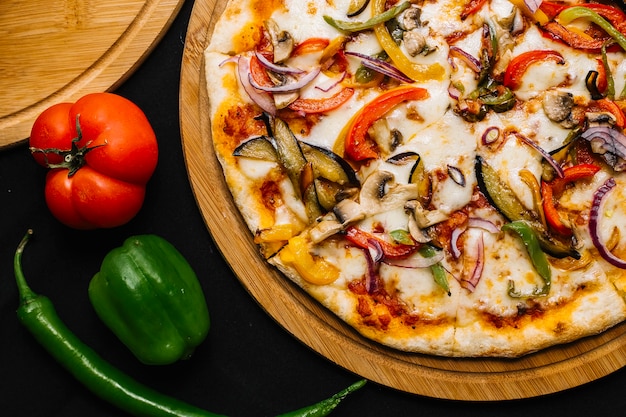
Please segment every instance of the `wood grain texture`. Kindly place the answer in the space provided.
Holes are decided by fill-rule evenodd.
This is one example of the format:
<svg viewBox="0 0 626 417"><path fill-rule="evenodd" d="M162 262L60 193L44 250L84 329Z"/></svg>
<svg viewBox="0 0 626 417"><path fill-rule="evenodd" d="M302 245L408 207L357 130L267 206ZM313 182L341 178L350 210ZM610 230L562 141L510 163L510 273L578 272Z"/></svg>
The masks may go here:
<svg viewBox="0 0 626 417"><path fill-rule="evenodd" d="M183 4L183 0L66 0L56 1L34 0L3 0L0 5L0 148L18 143L28 138L33 121L47 107L60 101L74 101L86 93L113 90L131 74L161 38Z"/></svg>
<svg viewBox="0 0 626 417"><path fill-rule="evenodd" d="M620 325L598 336L584 339L568 345L552 348L514 360L490 359L455 359L405 353L386 348L363 338L268 265L257 252L247 228L239 214L226 187L220 167L212 148L209 122L207 118L208 99L204 86L203 51L207 45L215 22L223 10L226 0L196 0L187 35L182 67L180 98L182 143L192 188L203 217L217 245L239 279L255 300L282 326L296 338L337 365L373 381L399 390L435 398L478 401L510 400L543 395L569 389L602 377L626 365L626 325Z"/></svg>

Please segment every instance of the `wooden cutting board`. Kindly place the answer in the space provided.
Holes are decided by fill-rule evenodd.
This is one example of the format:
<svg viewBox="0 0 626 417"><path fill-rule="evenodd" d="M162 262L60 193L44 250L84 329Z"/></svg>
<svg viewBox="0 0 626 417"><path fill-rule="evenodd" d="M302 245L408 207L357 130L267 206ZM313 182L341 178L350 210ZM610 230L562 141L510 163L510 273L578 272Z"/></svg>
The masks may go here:
<svg viewBox="0 0 626 417"><path fill-rule="evenodd" d="M444 399L480 401L507 400L533 397L565 390L600 378L626 365L626 324L620 325L598 336L584 339L568 345L552 348L514 360L490 359L454 359L406 353L386 348L363 338L265 263L258 254L249 232L238 212L225 185L219 164L213 151L207 114L208 99L204 87L203 51L208 44L214 23L224 8L226 0L196 0L188 29L182 66L180 100L182 141L190 180L203 217L217 245L239 279L254 298L276 321L303 343L333 362L372 381L407 392Z"/></svg>
<svg viewBox="0 0 626 417"><path fill-rule="evenodd" d="M21 142L29 136L32 124L37 116L48 106L61 101L74 101L88 92L112 90L128 77L154 47L170 24L183 4L183 0L69 0L57 1L35 0L1 0L0 5L0 148Z"/></svg>

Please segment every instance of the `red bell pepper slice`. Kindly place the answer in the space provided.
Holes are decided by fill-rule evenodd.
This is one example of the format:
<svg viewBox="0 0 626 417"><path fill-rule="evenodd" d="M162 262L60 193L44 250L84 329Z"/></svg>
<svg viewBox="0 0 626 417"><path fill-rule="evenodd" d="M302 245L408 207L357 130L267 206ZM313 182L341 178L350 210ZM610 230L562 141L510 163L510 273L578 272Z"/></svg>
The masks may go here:
<svg viewBox="0 0 626 417"><path fill-rule="evenodd" d="M415 252L421 247L417 242L413 245L397 243L399 244L391 243L373 234L364 231L354 226L349 226L345 232L345 237L353 244L361 248L366 249L371 247L371 241L377 242L382 250L385 258L390 259L403 259Z"/></svg>
<svg viewBox="0 0 626 417"><path fill-rule="evenodd" d="M554 196L562 193L567 184L581 179L593 177L600 169L598 165L587 163L583 163L564 169L564 176L561 178L557 178L550 182L542 182L541 187L541 191L543 204L543 208L546 220L551 229L555 230L556 232L565 236L571 236L573 231L563 223L554 204Z"/></svg>
<svg viewBox="0 0 626 417"><path fill-rule="evenodd" d="M461 19L462 20L464 20L468 17L478 12L482 7L485 4L486 0L470 0L468 4L466 4L463 10L460 15Z"/></svg>
<svg viewBox="0 0 626 417"><path fill-rule="evenodd" d="M265 67L261 64L260 60L254 55L250 56L250 64L249 64L251 76L257 84L268 87L274 85L269 76Z"/></svg>
<svg viewBox="0 0 626 417"><path fill-rule="evenodd" d="M549 60L561 65L565 63L563 56L559 52L552 50L533 50L520 54L512 59L506 69L503 82L503 85L513 90L519 88L521 85L521 79L527 70L532 64Z"/></svg>
<svg viewBox="0 0 626 417"><path fill-rule="evenodd" d="M337 108L343 104L349 99L351 98L354 93L354 89L350 88L344 88L331 97L316 99L308 98L310 99L303 98L299 98L289 105L288 107L292 110L309 114L315 114L324 113Z"/></svg>
<svg viewBox="0 0 626 417"><path fill-rule="evenodd" d="M581 179L593 177L600 169L600 166L590 163L580 163L580 164L565 168L564 171L564 176L561 178L556 178L549 183L555 194L557 195L561 194L567 184Z"/></svg>
<svg viewBox="0 0 626 417"><path fill-rule="evenodd" d="M578 32L571 31L555 21L551 21L541 26L544 35L554 40L561 41L576 49L599 52L604 42L610 37L602 38L594 37L590 35L586 36ZM626 14L616 7L604 4L592 3L569 5L543 1L539 8L551 19L554 19L564 10L570 7L585 7L597 13L608 21L620 32L626 34ZM620 48L614 45L608 49L612 51Z"/></svg>
<svg viewBox="0 0 626 417"><path fill-rule="evenodd" d="M330 40L326 38L308 38L295 46L292 52L291 56L297 56L304 55L310 53L322 51L330 44Z"/></svg>
<svg viewBox="0 0 626 417"><path fill-rule="evenodd" d="M545 36L553 40L560 41L576 49L590 51L599 51L604 43L606 39L598 39L587 36L584 36L577 32L570 31L560 24L555 21L550 21L541 27L543 31L542 32Z"/></svg>
<svg viewBox="0 0 626 417"><path fill-rule="evenodd" d="M359 161L378 157L379 153L375 142L367 136L367 131L375 121L382 117L397 105L405 101L416 100L422 100L429 97L428 91L422 88L408 85L405 85L388 91L382 94L364 106L355 116L348 130L345 141L345 154L351 159L355 161Z"/></svg>
<svg viewBox="0 0 626 417"><path fill-rule="evenodd" d="M539 7L539 9L545 13L548 18L553 19L563 10L569 6L566 4L547 1L542 1Z"/></svg>
<svg viewBox="0 0 626 417"><path fill-rule="evenodd" d="M546 221L551 229L564 236L572 236L572 230L563 223L557 210L554 203L553 190L551 185L545 182L542 182L541 189L543 209Z"/></svg>
<svg viewBox="0 0 626 417"><path fill-rule="evenodd" d="M603 93L607 90L608 84L607 72L603 62L602 58L596 58L598 64L597 67L598 76L596 80L596 85L598 92Z"/></svg>

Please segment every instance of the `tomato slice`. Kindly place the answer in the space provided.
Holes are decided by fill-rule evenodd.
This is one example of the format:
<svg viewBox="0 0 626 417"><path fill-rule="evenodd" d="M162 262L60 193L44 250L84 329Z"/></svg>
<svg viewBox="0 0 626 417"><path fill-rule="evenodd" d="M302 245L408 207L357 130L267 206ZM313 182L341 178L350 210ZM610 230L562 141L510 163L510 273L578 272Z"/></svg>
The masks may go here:
<svg viewBox="0 0 626 417"><path fill-rule="evenodd" d="M422 100L429 97L428 91L419 87L405 85L388 91L382 94L367 104L359 111L349 127L345 140L345 154L354 161L359 161L378 157L378 152L376 144L367 136L367 132L371 125L400 103L411 100Z"/></svg>

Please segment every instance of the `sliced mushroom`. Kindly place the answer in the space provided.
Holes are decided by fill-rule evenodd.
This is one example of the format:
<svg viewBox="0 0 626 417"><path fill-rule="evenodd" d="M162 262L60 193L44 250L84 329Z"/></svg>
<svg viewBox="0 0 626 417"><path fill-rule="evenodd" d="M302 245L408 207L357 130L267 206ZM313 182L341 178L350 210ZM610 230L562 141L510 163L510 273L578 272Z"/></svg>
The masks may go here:
<svg viewBox="0 0 626 417"><path fill-rule="evenodd" d="M294 92L274 93L272 94L276 108L281 109L285 108L295 101L300 95L299 91L292 91ZM285 85L294 82L292 77L288 75L276 73L272 71L267 71L268 76L274 85L279 86Z"/></svg>
<svg viewBox="0 0 626 417"><path fill-rule="evenodd" d="M311 229L309 235L311 239L312 243L318 243L342 231L345 228L342 224L333 213L329 213L322 217L317 225Z"/></svg>
<svg viewBox="0 0 626 417"><path fill-rule="evenodd" d="M366 214L371 215L392 210L404 206L408 200L418 199L418 188L416 184L395 184L395 178L393 174L387 171L376 171L367 178L364 183L359 196L359 202Z"/></svg>
<svg viewBox="0 0 626 417"><path fill-rule="evenodd" d="M565 121L571 114L574 104L574 98L572 94L568 92L563 92L554 90L550 90L544 95L543 102L543 108L546 115L552 121L559 123Z"/></svg>
<svg viewBox="0 0 626 417"><path fill-rule="evenodd" d="M392 129L390 128L386 119L382 118L375 121L368 130L368 134L376 143L380 151L386 154L393 152L402 142L402 133L396 129Z"/></svg>
<svg viewBox="0 0 626 417"><path fill-rule="evenodd" d="M416 200L412 201L408 201L406 205L405 204L405 209L409 210L413 215L416 221L417 225L420 229L425 229L443 221L447 220L449 215L440 210L428 210L424 209L420 203Z"/></svg>
<svg viewBox="0 0 626 417"><path fill-rule="evenodd" d="M612 126L616 124L616 119L614 115L608 112L586 112L585 116L589 126L600 126L605 125Z"/></svg>
<svg viewBox="0 0 626 417"><path fill-rule="evenodd" d="M410 56L415 56L429 50L428 49L425 36L417 29L413 29L408 31L404 33L403 40L405 48L407 52Z"/></svg>
<svg viewBox="0 0 626 417"><path fill-rule="evenodd" d="M338 202L333 209L333 213L341 224L345 226L345 225L361 220L365 218L365 213L360 204L355 201L351 199L346 199Z"/></svg>
<svg viewBox="0 0 626 417"><path fill-rule="evenodd" d="M401 27L405 30L409 31L417 28L422 25L421 20L421 9L417 7L413 6L405 11L402 15L402 17L400 20Z"/></svg>
<svg viewBox="0 0 626 417"><path fill-rule="evenodd" d="M269 18L265 23L266 28L270 36L270 38L273 48L274 55L273 59L274 63L280 63L290 57L294 47L294 41L290 33L280 29L276 22Z"/></svg>
<svg viewBox="0 0 626 417"><path fill-rule="evenodd" d="M432 240L424 231L424 230L420 228L415 217L411 211L408 218L408 229L411 236L415 240L420 243L426 243Z"/></svg>

